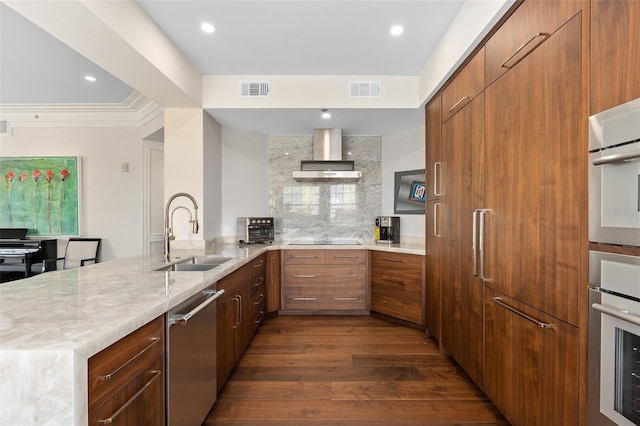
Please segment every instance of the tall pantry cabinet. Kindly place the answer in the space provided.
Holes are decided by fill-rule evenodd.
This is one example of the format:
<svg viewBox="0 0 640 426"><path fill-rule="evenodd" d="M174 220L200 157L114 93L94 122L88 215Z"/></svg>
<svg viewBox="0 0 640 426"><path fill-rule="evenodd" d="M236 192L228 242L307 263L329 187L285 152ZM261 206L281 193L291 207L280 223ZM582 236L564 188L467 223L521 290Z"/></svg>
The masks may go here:
<svg viewBox="0 0 640 426"><path fill-rule="evenodd" d="M581 326L584 322L585 292L581 292L581 282L586 270L586 103L584 18L581 1L524 0L440 93L441 115L441 193L438 199L441 222L437 264L441 292L440 347L451 354L513 425L577 425L581 421L579 401L583 386ZM427 211L427 255L434 240L429 234L429 215ZM429 104L427 108L427 144L430 136ZM426 282L427 288L439 284Z"/></svg>

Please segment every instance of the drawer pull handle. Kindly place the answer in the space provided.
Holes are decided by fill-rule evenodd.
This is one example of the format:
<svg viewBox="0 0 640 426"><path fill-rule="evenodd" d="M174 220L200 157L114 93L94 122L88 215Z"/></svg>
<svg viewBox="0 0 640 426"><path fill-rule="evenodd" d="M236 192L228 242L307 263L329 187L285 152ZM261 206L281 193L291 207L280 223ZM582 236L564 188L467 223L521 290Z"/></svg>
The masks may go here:
<svg viewBox="0 0 640 426"><path fill-rule="evenodd" d="M333 277L336 278L354 278L358 277L358 274L334 274Z"/></svg>
<svg viewBox="0 0 640 426"><path fill-rule="evenodd" d="M253 284L255 288L256 287L257 287L261 285L264 280L264 277L260 277L259 281Z"/></svg>
<svg viewBox="0 0 640 426"><path fill-rule="evenodd" d="M464 96L457 102L448 110L449 113L453 113L453 112L460 104L466 100L470 99L469 98L468 96Z"/></svg>
<svg viewBox="0 0 640 426"><path fill-rule="evenodd" d="M383 260L391 262L402 263L408 263L408 261L403 259L387 258L383 258Z"/></svg>
<svg viewBox="0 0 640 426"><path fill-rule="evenodd" d="M541 322L526 314L510 306L502 301L500 297L494 297L490 299L499 305L521 317L535 324L539 327L544 328L554 328L554 325L552 324Z"/></svg>
<svg viewBox="0 0 640 426"><path fill-rule="evenodd" d="M350 256L343 256L333 255L335 256L331 256L335 259L357 259L361 257L359 256L352 255Z"/></svg>
<svg viewBox="0 0 640 426"><path fill-rule="evenodd" d="M133 357L119 367L111 373L103 376L99 376L97 380L102 380L106 381L111 379L129 365L139 358L148 351L159 341L160 341L160 337L151 337L151 343L141 351Z"/></svg>
<svg viewBox="0 0 640 426"><path fill-rule="evenodd" d="M293 274L295 275L291 275L295 278L317 278L317 275L311 275L297 274Z"/></svg>
<svg viewBox="0 0 640 426"><path fill-rule="evenodd" d="M293 297L292 299L295 301L316 301L317 299L317 297Z"/></svg>
<svg viewBox="0 0 640 426"><path fill-rule="evenodd" d="M501 64L501 67L509 69L514 66L530 53L534 50L533 49L528 53L517 61L512 65L507 65L507 63L517 55L533 41L537 38L540 37L548 38L550 34L548 33L536 33L527 41L522 45L508 58Z"/></svg>
<svg viewBox="0 0 640 426"><path fill-rule="evenodd" d="M290 257L294 258L305 259L310 259L317 258L317 256L315 255L293 255Z"/></svg>
<svg viewBox="0 0 640 426"><path fill-rule="evenodd" d="M264 262L262 259L259 263L253 265L254 268L258 268L262 266Z"/></svg>
<svg viewBox="0 0 640 426"><path fill-rule="evenodd" d="M125 409L133 403L148 387L152 385L155 380L161 375L161 370L152 370L148 372L153 373L153 377L137 392L109 418L94 421L98 424L111 424L117 417L123 413Z"/></svg>
<svg viewBox="0 0 640 426"><path fill-rule="evenodd" d="M260 295L259 299L255 302L254 301L254 305L258 305L261 304L264 299L264 294L260 294Z"/></svg>
<svg viewBox="0 0 640 426"><path fill-rule="evenodd" d="M334 297L333 299L336 301L351 301L358 300L358 297Z"/></svg>
<svg viewBox="0 0 640 426"><path fill-rule="evenodd" d="M256 324L260 324L262 321L265 315L265 311L260 311L260 317L256 320L254 320L255 325Z"/></svg>
<svg viewBox="0 0 640 426"><path fill-rule="evenodd" d="M386 278L383 278L384 281L395 283L403 285L407 285L407 282L399 280L390 279Z"/></svg>

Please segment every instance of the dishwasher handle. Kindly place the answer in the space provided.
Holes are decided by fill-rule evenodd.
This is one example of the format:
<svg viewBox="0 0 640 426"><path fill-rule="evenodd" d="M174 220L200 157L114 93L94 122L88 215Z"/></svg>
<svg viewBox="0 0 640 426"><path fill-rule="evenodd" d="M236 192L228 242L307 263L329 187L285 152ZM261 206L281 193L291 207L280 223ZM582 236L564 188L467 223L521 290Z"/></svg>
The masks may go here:
<svg viewBox="0 0 640 426"><path fill-rule="evenodd" d="M169 326L176 325L186 325L190 319L194 316L199 312L204 309L210 304L219 298L224 294L225 290L221 289L216 291L214 290L205 290L203 293L210 296L189 312L184 314L171 315L169 319Z"/></svg>

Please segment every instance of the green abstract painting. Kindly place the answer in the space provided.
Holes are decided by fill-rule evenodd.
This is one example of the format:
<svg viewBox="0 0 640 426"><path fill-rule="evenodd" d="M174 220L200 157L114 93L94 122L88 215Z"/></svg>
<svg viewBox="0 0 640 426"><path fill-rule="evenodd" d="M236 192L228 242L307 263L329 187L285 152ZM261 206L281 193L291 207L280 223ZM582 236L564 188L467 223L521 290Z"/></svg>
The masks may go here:
<svg viewBox="0 0 640 426"><path fill-rule="evenodd" d="M79 235L80 178L81 166L81 157L0 157L0 174L2 178L0 185L0 228L28 228L28 236L44 236Z"/></svg>

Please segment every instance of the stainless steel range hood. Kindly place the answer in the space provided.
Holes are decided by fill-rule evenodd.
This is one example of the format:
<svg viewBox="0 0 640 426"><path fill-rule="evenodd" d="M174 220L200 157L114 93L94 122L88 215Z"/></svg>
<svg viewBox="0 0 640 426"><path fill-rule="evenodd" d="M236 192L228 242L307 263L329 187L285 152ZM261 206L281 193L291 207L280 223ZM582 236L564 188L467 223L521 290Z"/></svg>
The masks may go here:
<svg viewBox="0 0 640 426"><path fill-rule="evenodd" d="M301 170L292 172L295 180L341 179L360 179L363 172L354 170L354 161L346 161L342 160L342 133L341 129L313 129L313 160L301 161Z"/></svg>

